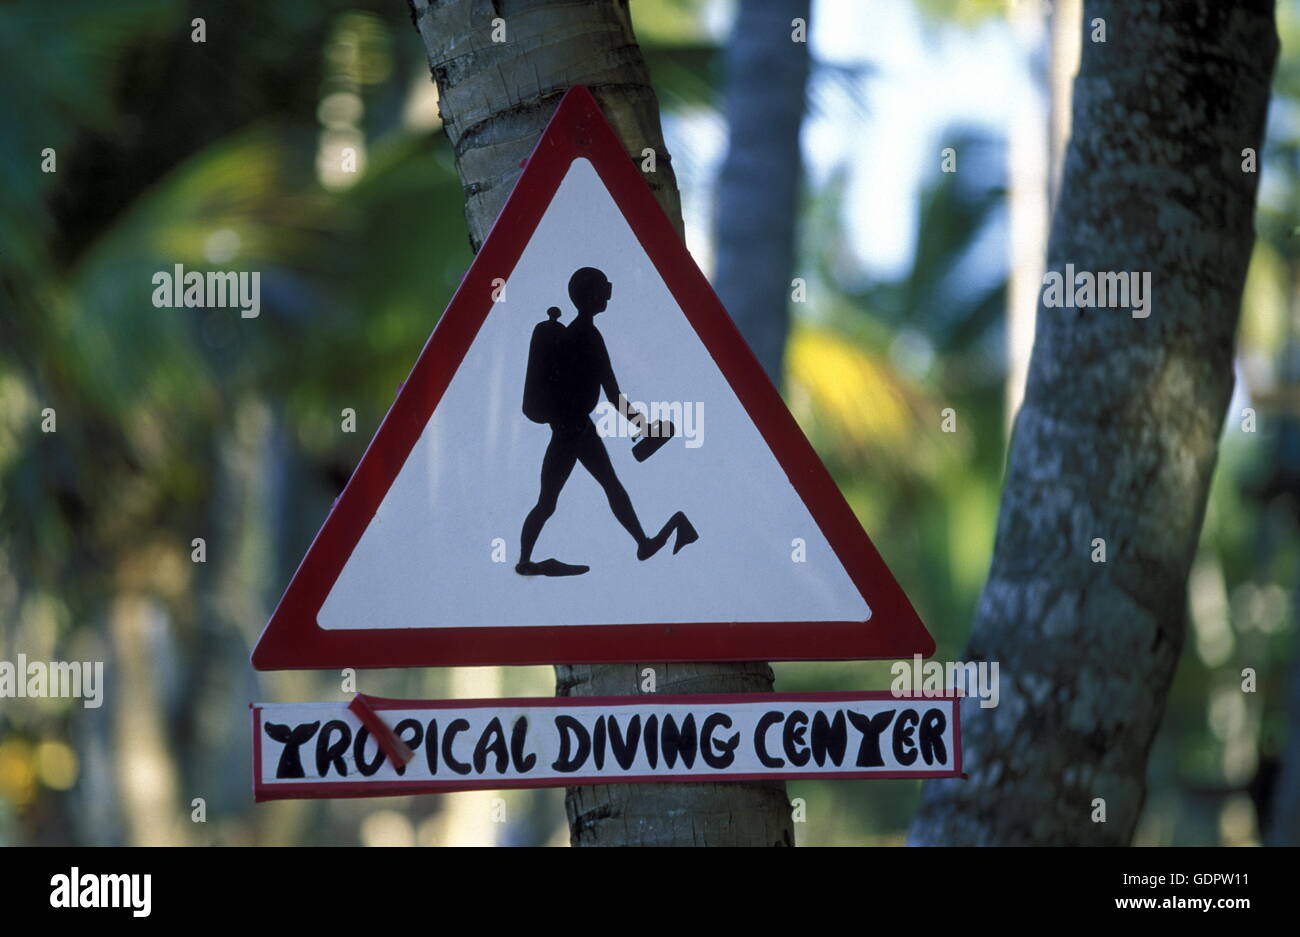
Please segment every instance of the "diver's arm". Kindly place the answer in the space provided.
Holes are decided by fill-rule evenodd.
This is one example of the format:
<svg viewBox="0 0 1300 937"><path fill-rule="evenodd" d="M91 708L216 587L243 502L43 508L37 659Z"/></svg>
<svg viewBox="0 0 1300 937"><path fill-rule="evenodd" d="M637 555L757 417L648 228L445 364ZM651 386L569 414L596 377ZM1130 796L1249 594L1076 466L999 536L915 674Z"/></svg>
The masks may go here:
<svg viewBox="0 0 1300 937"><path fill-rule="evenodd" d="M602 337L599 342L602 369L601 376L601 384L609 403L615 407L621 415L637 428L638 437L645 434L647 423L646 417L632 405L626 396L620 390Z"/></svg>

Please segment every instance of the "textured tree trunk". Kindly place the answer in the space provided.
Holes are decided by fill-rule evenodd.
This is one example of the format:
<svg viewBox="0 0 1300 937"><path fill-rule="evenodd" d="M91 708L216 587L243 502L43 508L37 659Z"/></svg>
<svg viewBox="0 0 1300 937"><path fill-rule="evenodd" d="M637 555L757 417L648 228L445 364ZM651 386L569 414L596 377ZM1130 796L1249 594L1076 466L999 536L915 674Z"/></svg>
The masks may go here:
<svg viewBox="0 0 1300 937"><path fill-rule="evenodd" d="M1186 587L1233 380L1232 356L1242 288L1252 246L1256 174L1242 172L1242 149L1261 147L1277 42L1272 0L1091 0L1085 4L1082 66L1075 86L1073 132L1049 244L1049 270L1152 272L1150 318L1132 318L1127 310L1040 308L1026 396L1015 426L993 560L965 659L1001 662L1001 702L996 709L963 706L963 748L969 779L927 783L911 840L920 844L1129 843L1144 799L1145 764L1183 641ZM1092 562L1094 537L1105 539L1105 562ZM1090 39L1096 18L1105 20L1106 43ZM1095 822L1097 798L1104 800L1105 822Z"/></svg>
<svg viewBox="0 0 1300 937"><path fill-rule="evenodd" d="M808 23L810 0L767 0L738 11L726 51L726 113L728 125L728 150L718 178L715 212L716 291L772 381L780 387L789 321L789 307L795 252L795 222L801 175L800 129L804 112L810 63L807 42L792 42L792 21L797 17Z"/></svg>
<svg viewBox="0 0 1300 937"><path fill-rule="evenodd" d="M682 228L679 197L669 157L663 143L658 106L641 52L635 41L626 2L560 2L556 0L409 0L439 90L440 110L464 187L472 248L479 248L521 171L520 163L528 156L565 90L578 83L589 87L635 160L647 146L655 150L657 170L645 177L680 234ZM784 784L657 784L595 786L569 789L567 801L572 843L683 845L791 844L793 840ZM655 671L657 692L764 692L772 689L772 670L765 664L702 663L698 664L556 667L558 695L634 695L640 692L640 673L647 666ZM493 18L503 21L506 42L492 42Z"/></svg>

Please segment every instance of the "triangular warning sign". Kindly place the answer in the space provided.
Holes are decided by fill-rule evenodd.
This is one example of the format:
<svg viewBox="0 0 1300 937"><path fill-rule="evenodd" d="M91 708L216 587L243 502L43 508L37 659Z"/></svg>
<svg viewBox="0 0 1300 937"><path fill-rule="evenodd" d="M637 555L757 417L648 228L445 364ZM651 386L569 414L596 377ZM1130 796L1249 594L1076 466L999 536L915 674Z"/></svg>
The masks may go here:
<svg viewBox="0 0 1300 937"><path fill-rule="evenodd" d="M588 90L567 92L497 220L352 477L301 564L252 655L258 669L723 660L866 659L932 654L934 643L691 257ZM625 416L611 404L621 394L630 404Z"/></svg>

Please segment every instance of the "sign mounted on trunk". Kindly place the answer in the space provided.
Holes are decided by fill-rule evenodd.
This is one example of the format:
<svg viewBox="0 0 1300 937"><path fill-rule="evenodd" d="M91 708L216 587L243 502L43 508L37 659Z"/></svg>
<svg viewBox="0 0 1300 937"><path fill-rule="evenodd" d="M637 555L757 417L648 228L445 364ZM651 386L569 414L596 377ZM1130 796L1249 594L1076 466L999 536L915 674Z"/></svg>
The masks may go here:
<svg viewBox="0 0 1300 937"><path fill-rule="evenodd" d="M576 87L565 95L479 253L286 591L252 656L258 669L666 661L896 658L933 652L932 639L708 284L589 92Z"/></svg>

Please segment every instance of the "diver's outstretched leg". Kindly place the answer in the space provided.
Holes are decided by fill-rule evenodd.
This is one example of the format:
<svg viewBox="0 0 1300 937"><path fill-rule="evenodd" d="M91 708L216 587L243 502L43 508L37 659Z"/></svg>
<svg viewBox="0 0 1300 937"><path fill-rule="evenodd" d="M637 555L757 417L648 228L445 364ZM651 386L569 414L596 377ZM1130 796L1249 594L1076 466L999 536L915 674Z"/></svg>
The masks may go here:
<svg viewBox="0 0 1300 937"><path fill-rule="evenodd" d="M588 426L584 428L577 444L577 458L603 489L612 512L618 521L640 546L648 541L626 490L617 477L604 444L592 423L588 422Z"/></svg>

